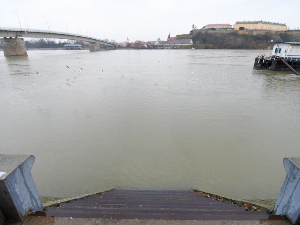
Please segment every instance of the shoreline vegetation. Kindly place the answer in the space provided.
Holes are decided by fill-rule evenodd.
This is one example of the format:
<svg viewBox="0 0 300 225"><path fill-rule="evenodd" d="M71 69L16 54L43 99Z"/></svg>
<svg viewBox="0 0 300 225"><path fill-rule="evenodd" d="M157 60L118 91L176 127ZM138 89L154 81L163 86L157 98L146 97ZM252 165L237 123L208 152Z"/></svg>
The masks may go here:
<svg viewBox="0 0 300 225"><path fill-rule="evenodd" d="M296 36L291 34L283 33L274 34L270 33L262 34L258 35L250 34L240 34L232 32L230 33L221 33L215 32L211 33L207 32L198 33L192 37L193 42L195 48L214 49L269 49L273 47L272 41L295 42L300 41L300 36Z"/></svg>

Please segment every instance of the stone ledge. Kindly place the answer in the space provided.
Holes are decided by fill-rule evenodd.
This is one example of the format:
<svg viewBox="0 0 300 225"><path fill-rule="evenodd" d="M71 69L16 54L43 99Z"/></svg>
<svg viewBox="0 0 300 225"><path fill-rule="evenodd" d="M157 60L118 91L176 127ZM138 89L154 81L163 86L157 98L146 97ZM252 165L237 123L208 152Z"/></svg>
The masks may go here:
<svg viewBox="0 0 300 225"><path fill-rule="evenodd" d="M215 196L216 198L223 199L226 201L235 203L236 204L240 204L245 205L246 203L251 210L252 205L253 206L254 206L258 209L266 211L270 214L274 213L273 212L274 206L272 205L262 204L264 203L262 202L267 200L247 200L234 198L226 196L221 195L219 194L215 194L210 192L195 190L194 191L202 193L211 197L211 196ZM276 201L274 200L270 200L271 202Z"/></svg>
<svg viewBox="0 0 300 225"><path fill-rule="evenodd" d="M98 194L112 190L113 188L103 191L101 191L93 193L82 195L74 197L66 198L61 198L45 197L41 197L44 201L47 201L47 202L44 202L43 205L44 210L49 207L57 206L61 203L66 203L70 201L77 200L86 197ZM56 199L57 200L52 200L52 199ZM48 201L46 200L50 200L51 201Z"/></svg>

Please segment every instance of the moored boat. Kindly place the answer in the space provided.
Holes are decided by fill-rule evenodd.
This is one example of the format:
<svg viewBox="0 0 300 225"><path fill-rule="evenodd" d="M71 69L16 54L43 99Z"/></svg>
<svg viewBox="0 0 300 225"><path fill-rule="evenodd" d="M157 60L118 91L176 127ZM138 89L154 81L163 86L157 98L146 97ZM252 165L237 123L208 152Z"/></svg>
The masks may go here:
<svg viewBox="0 0 300 225"><path fill-rule="evenodd" d="M268 56L264 55L257 56L255 59L254 67L259 68L264 68L272 70L291 70L291 68L295 70L300 70L300 42L275 42L273 47L272 54Z"/></svg>
<svg viewBox="0 0 300 225"><path fill-rule="evenodd" d="M64 50L82 50L82 45L80 44L65 44L64 46Z"/></svg>

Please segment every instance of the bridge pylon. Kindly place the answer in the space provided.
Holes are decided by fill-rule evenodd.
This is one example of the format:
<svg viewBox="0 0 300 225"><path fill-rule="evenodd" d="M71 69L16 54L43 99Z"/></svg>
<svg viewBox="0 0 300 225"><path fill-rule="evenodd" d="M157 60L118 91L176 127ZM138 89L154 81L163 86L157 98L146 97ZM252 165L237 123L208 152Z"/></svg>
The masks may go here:
<svg viewBox="0 0 300 225"><path fill-rule="evenodd" d="M92 51L99 51L99 44L94 42L90 42L89 46L89 50Z"/></svg>
<svg viewBox="0 0 300 225"><path fill-rule="evenodd" d="M14 56L27 56L27 53L24 39L23 38L19 38L15 37L17 38L4 38L0 39L5 57Z"/></svg>

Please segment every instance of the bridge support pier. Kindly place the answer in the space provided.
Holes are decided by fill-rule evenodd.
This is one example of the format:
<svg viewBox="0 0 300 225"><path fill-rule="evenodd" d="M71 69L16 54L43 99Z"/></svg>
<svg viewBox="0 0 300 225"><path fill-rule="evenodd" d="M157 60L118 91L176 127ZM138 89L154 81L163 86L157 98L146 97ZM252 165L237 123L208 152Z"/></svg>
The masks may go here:
<svg viewBox="0 0 300 225"><path fill-rule="evenodd" d="M2 37L1 42L4 53L5 58L6 57L13 56L27 56L27 50L26 52L25 42L23 38L3 38Z"/></svg>
<svg viewBox="0 0 300 225"><path fill-rule="evenodd" d="M91 42L89 45L89 50L92 51L99 51L99 45L100 44Z"/></svg>

